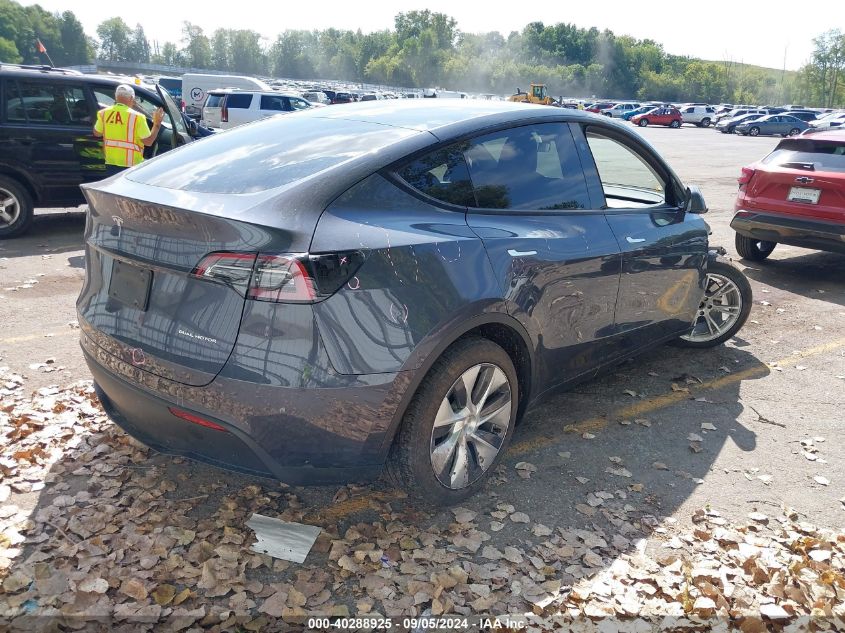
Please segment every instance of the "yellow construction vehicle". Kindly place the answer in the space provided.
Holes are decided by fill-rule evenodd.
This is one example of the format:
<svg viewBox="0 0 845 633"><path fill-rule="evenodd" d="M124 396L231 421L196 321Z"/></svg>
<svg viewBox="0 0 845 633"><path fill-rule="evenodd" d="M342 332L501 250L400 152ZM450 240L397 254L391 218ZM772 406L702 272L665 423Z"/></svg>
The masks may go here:
<svg viewBox="0 0 845 633"><path fill-rule="evenodd" d="M548 94L546 84L531 83L530 88L528 92L523 92L518 88L516 93L509 98L510 101L546 105L557 105L557 101Z"/></svg>

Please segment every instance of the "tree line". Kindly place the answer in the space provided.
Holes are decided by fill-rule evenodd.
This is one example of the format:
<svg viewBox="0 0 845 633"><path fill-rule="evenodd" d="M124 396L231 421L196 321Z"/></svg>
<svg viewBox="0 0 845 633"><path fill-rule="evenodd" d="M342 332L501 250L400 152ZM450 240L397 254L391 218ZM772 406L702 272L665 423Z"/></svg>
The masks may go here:
<svg viewBox="0 0 845 633"><path fill-rule="evenodd" d="M184 21L180 42L151 42L140 23L133 28L120 17L107 18L96 28L96 37L87 36L72 11L50 14L37 5L24 7L13 0L0 0L0 61L42 63L35 44L39 38L57 65L85 64L96 58L106 61L141 62L298 79L333 79L412 87L435 87L485 93L509 94L533 81L547 84L552 95L653 99L660 100L774 104L800 102L808 106L836 107L845 104L845 35L834 29L815 38L813 58L798 72L767 69L730 61L716 62L669 54L658 42L562 23L554 25L533 22L505 36L497 32L473 34L460 31L456 21L445 14L424 10L398 13L392 29L368 33L330 28L323 30L285 30L270 43L255 30L217 29L208 35L199 25Z"/></svg>

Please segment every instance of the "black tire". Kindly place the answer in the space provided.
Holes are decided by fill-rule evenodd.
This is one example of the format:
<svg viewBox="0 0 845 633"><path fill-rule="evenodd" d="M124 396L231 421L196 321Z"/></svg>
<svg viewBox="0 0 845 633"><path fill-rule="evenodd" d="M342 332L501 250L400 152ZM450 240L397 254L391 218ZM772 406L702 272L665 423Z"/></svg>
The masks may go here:
<svg viewBox="0 0 845 633"><path fill-rule="evenodd" d="M734 336L743 326L749 316L753 300L753 293L747 277L738 269L728 262L715 260L708 263L707 272L717 274L727 278L737 286L741 300L741 304L738 318L728 330L718 337L707 341L696 341L679 338L671 342L675 346L698 349L706 349L720 345Z"/></svg>
<svg viewBox="0 0 845 633"><path fill-rule="evenodd" d="M700 123L701 126L706 128L710 126L711 122L711 118L704 118Z"/></svg>
<svg viewBox="0 0 845 633"><path fill-rule="evenodd" d="M788 136L796 136L800 134L801 132L801 130L797 128L794 128L789 131Z"/></svg>
<svg viewBox="0 0 845 633"><path fill-rule="evenodd" d="M674 128L680 128L681 124L681 122L677 120L672 120L669 127Z"/></svg>
<svg viewBox="0 0 845 633"><path fill-rule="evenodd" d="M755 137L759 135L760 131L759 127L754 126L749 129L748 134L751 136Z"/></svg>
<svg viewBox="0 0 845 633"><path fill-rule="evenodd" d="M735 126L733 127L729 126L728 128L727 126L727 133L730 134L734 134L735 132Z"/></svg>
<svg viewBox="0 0 845 633"><path fill-rule="evenodd" d="M638 126L643 127L647 127L649 123L648 119L643 118L638 122Z"/></svg>
<svg viewBox="0 0 845 633"><path fill-rule="evenodd" d="M743 259L757 262L761 262L768 258L775 248L778 243L774 242L757 240L737 233L735 236L735 246L738 253Z"/></svg>
<svg viewBox="0 0 845 633"><path fill-rule="evenodd" d="M0 175L0 239L4 239L18 236L26 232L32 224L34 215L34 205L29 191L16 180L10 177ZM2 216L7 207L4 203L7 199L12 201L9 205L13 210L7 213L13 220L7 222Z"/></svg>
<svg viewBox="0 0 845 633"><path fill-rule="evenodd" d="M516 421L519 399L517 374L510 357L501 347L484 338L473 336L461 339L447 349L431 368L419 386L406 411L392 446L384 474L397 486L405 490L409 495L434 505L450 505L460 502L476 493L482 486L508 448ZM469 369L480 363L491 363L503 371L509 383L511 396L510 422L497 455L483 473L474 481L464 488L454 489L444 485L438 480L432 465L430 448L435 417L442 401L460 376Z"/></svg>

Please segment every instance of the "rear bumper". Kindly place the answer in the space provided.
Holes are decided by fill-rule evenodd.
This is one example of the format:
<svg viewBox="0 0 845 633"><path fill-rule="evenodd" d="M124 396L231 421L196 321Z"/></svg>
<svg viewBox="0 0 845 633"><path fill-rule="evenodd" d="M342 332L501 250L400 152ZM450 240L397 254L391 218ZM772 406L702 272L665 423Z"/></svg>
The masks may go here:
<svg viewBox="0 0 845 633"><path fill-rule="evenodd" d="M739 234L762 241L768 241L819 250L841 253L845 254L845 224L756 211L739 210L729 225Z"/></svg>
<svg viewBox="0 0 845 633"><path fill-rule="evenodd" d="M385 438L399 401L396 395L407 386L404 374L385 374L382 379L338 389L294 389L265 385L251 385L247 395L242 381L219 377L206 387L191 387L163 379L129 366L99 347L83 333L81 341L85 358L94 378L97 393L108 416L130 435L159 452L183 456L231 470L272 478L294 485L318 485L368 481L379 477L385 460ZM178 418L170 412L171 407L195 415L225 429L217 430Z"/></svg>

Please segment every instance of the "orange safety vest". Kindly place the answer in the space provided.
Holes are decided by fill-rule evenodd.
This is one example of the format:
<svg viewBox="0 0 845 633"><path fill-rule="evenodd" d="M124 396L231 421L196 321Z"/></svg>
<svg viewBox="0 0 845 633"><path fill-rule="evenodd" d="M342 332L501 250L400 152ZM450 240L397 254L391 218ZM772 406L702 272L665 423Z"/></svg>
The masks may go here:
<svg viewBox="0 0 845 633"><path fill-rule="evenodd" d="M144 146L142 140L150 135L150 131L145 116L132 110L124 104L117 103L98 112L95 130L103 136L104 151L106 164L124 167L136 165L144 160L143 153Z"/></svg>

